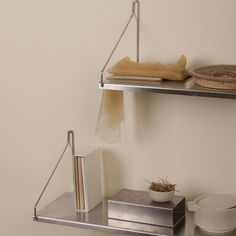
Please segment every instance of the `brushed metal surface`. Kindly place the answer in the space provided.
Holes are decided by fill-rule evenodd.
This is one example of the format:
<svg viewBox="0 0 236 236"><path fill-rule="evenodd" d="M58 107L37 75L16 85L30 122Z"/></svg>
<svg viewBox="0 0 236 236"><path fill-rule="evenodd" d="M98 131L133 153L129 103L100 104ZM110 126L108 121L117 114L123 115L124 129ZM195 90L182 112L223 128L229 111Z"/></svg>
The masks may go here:
<svg viewBox="0 0 236 236"><path fill-rule="evenodd" d="M182 219L185 215L185 198L180 196L174 196L173 200L169 202L163 203L153 202L146 191L142 191L125 189L121 189L115 196L108 200L108 217L110 218L122 220L142 223L149 224L158 225L170 227L175 227Z"/></svg>
<svg viewBox="0 0 236 236"><path fill-rule="evenodd" d="M109 217L108 221L109 225L115 227L123 228L135 231L140 233L141 232L146 232L146 234L154 233L160 235L164 235L173 236L177 234L184 226L185 220L185 218L182 218L181 222L175 227L174 228L170 227L163 227L155 225L139 223L135 222L125 221L113 219L110 219Z"/></svg>
<svg viewBox="0 0 236 236"><path fill-rule="evenodd" d="M138 223L120 221L115 223L110 221L107 216L107 207L106 200L100 204L98 206L88 213L79 213L75 211L74 204L74 197L73 193L65 193L55 200L39 211L37 217L32 217L36 222L40 222L63 225L96 230L108 232L123 233L123 234L142 235L165 236L172 236L171 232L166 232L168 231L167 227L163 227L162 231L156 227L156 228L146 224L136 224ZM194 225L193 220L192 214L188 213L186 217L186 221L178 231L173 235L178 236L208 236L202 232ZM233 233L227 236L236 236L236 230Z"/></svg>
<svg viewBox="0 0 236 236"><path fill-rule="evenodd" d="M103 88L99 82L99 89L115 90L119 90L135 92L158 93L168 94L183 95L197 96L210 97L223 98L232 99L236 99L236 90L228 90L210 89L202 87L196 84L194 78L190 78L186 80L182 81L170 81L164 80L160 81L138 80L111 79L107 78L104 82Z"/></svg>
<svg viewBox="0 0 236 236"><path fill-rule="evenodd" d="M123 204L127 204L131 205L147 207L154 208L162 209L160 208L166 209L171 211L185 199L184 197L180 196L174 196L174 197L171 201L163 203L159 202L156 202L152 201L147 192L138 190L122 189L119 192L111 198L108 199L108 202L115 202L115 203L119 202Z"/></svg>

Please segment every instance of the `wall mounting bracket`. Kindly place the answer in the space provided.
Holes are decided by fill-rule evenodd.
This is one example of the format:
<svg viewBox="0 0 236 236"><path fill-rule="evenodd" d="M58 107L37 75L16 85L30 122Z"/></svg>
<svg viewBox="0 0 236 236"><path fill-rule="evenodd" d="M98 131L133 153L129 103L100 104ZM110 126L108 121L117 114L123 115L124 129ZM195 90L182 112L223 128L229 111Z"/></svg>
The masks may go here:
<svg viewBox="0 0 236 236"><path fill-rule="evenodd" d="M75 154L74 136L74 132L71 130L70 129L67 133L67 143L65 147L56 164L46 183L37 200L34 206L34 219L36 220L38 219L37 212L37 207L41 199L49 184L54 174L62 159L68 147L72 148L71 149L72 155L73 158Z"/></svg>
<svg viewBox="0 0 236 236"><path fill-rule="evenodd" d="M119 38L113 49L108 58L106 62L101 71L101 78L100 82L102 87L104 86L104 72L113 55L117 48L127 29L132 19L135 18L137 23L137 27L136 46L136 61L139 62L140 56L140 1L138 0L134 0L132 4L132 12L127 24L126 25Z"/></svg>

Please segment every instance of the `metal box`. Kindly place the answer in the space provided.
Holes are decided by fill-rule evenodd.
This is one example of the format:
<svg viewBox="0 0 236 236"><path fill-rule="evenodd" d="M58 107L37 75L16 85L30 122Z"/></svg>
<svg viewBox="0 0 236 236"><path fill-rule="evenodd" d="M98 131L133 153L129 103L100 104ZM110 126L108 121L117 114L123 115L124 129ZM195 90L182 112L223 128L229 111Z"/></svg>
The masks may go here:
<svg viewBox="0 0 236 236"><path fill-rule="evenodd" d="M108 200L108 218L121 220L142 223L155 225L169 227L174 227L184 219L185 215L185 198L181 196L176 196L169 202L163 203L153 202L149 196L147 192L134 190L122 189L115 196Z"/></svg>

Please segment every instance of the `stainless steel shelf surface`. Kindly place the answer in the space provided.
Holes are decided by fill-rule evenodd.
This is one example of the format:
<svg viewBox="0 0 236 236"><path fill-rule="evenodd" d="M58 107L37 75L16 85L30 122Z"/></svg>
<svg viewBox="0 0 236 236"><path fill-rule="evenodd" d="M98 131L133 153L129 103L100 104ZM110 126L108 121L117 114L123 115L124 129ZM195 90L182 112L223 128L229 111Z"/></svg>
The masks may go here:
<svg viewBox="0 0 236 236"><path fill-rule="evenodd" d="M104 86L101 86L101 81L99 84L99 89L112 90L118 90L135 92L158 93L169 94L184 95L197 96L210 97L223 98L232 99L236 99L236 90L227 90L211 89L202 87L196 84L194 78L190 78L186 80L182 81L168 81L164 80L156 81L151 80L129 79L110 78L108 77L104 82Z"/></svg>
<svg viewBox="0 0 236 236"><path fill-rule="evenodd" d="M107 215L108 210L107 207L107 201L105 200L101 203L98 206L88 213L79 213L75 211L75 205L74 194L70 193L65 193L58 198L39 211L37 217L33 217L35 221L40 222L63 225L109 232L137 235L169 236L205 236L208 235L199 230L199 228L195 226L193 222L193 218L191 214L187 214L185 222L179 225L179 227L174 230L172 228L155 226L155 225L142 224L133 222L109 219ZM235 236L236 232L235 231L229 236Z"/></svg>

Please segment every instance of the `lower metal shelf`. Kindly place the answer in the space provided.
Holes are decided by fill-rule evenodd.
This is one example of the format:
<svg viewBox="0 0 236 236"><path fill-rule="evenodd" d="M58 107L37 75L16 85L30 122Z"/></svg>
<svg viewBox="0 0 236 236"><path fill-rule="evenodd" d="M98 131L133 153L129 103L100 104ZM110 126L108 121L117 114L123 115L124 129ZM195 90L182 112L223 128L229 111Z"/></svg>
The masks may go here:
<svg viewBox="0 0 236 236"><path fill-rule="evenodd" d="M188 213L184 222L179 225L174 231L173 228L161 227L153 225L143 224L132 222L109 219L107 215L107 201L105 200L101 203L98 206L88 213L79 213L75 211L74 195L71 193L65 193L58 198L39 211L38 216L33 218L35 221L40 222L63 225L96 230L108 232L123 233L123 234L142 235L165 236L203 236L207 235L202 232L196 227L194 226L193 219L192 215ZM235 231L231 236L236 235Z"/></svg>
<svg viewBox="0 0 236 236"><path fill-rule="evenodd" d="M190 78L186 80L182 81L172 81L162 80L158 81L131 79L133 80L115 78L117 79L107 77L102 87L100 82L98 88L108 90L119 90L135 92L156 93L184 95L210 97L236 99L236 90L230 90L210 89L202 87L196 84L194 78Z"/></svg>

